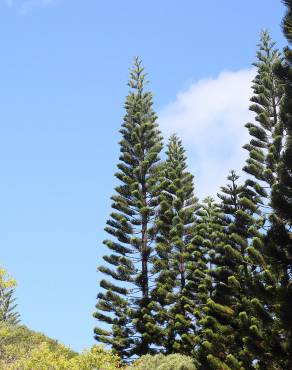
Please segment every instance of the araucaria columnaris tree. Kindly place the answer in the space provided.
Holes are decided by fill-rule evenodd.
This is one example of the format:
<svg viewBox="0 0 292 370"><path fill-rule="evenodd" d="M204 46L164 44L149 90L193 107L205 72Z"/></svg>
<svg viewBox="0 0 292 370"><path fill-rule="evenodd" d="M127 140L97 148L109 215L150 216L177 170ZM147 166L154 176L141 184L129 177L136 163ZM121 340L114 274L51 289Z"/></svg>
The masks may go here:
<svg viewBox="0 0 292 370"><path fill-rule="evenodd" d="M0 268L0 322L13 325L18 324L20 320L20 316L16 309L17 306L15 302L14 294L16 285L17 285L15 280L9 276L7 272L4 268Z"/></svg>
<svg viewBox="0 0 292 370"><path fill-rule="evenodd" d="M273 186L272 193L272 203L275 213L271 220L272 226L268 236L269 238L268 250L272 258L272 262L278 268L280 275L280 284L277 293L277 313L281 328L279 335L281 342L281 347L284 352L284 356L282 355L282 364L283 368L292 370L292 264L292 236L291 232L292 224L292 51L290 47L286 47L284 51L285 60L283 65L279 63L276 67L276 73L283 83L285 90L284 99L281 111L281 118L283 123L284 133L284 144L283 151L278 166L278 179ZM284 3L287 7L287 12L283 22L283 30L290 46L292 41L292 0L285 0Z"/></svg>
<svg viewBox="0 0 292 370"><path fill-rule="evenodd" d="M191 308L194 302L191 296L190 277L188 266L191 257L189 248L189 244L192 238L195 219L195 212L198 207L198 202L194 194L193 176L188 172L187 168L185 151L181 142L176 135L172 135L169 140L167 151L167 158L162 166L160 175L161 179L159 201L159 209L157 219L157 242L155 263L154 267L156 287L153 291L154 300L159 302L159 311L157 316L162 328L161 344L167 353L181 352L189 355L193 351L194 327L194 317Z"/></svg>
<svg viewBox="0 0 292 370"><path fill-rule="evenodd" d="M242 188L237 184L238 176L232 171L228 178L229 182L226 186L221 188L222 192L217 196L222 200L217 218L218 227L217 242L214 246L213 257L212 255L213 266L209 271L210 279L212 282L212 289L210 294L202 311L200 323L201 327L200 331L201 339L199 350L201 361L202 369L211 369L215 368L230 369L239 369L240 367L238 352L239 345L238 340L239 331L238 316L241 306L240 294L242 294L241 277L244 257L241 249L238 243L243 241L236 234L237 230L236 213L241 207L239 198L242 192Z"/></svg>
<svg viewBox="0 0 292 370"><path fill-rule="evenodd" d="M250 153L244 170L251 175L254 176L254 180L248 180L247 185L251 186L263 199L264 207L268 206L271 188L277 179L278 175L278 171L277 167L280 157L283 143L283 125L279 113L280 107L283 97L283 84L276 75L273 68L284 59L275 47L275 42L272 41L267 31L262 31L257 53L257 59L254 65L256 68L256 76L252 83L253 95L251 99L252 104L249 109L255 113L255 122L245 124L252 138L249 144L247 144L243 147Z"/></svg>
<svg viewBox="0 0 292 370"><path fill-rule="evenodd" d="M250 245L248 249L250 263L252 267L252 283L250 287L250 294L253 299L245 298L251 303L248 317L251 321L245 320L246 333L245 346L257 362L257 366L261 369L273 369L280 365L283 351L280 345L281 337L278 316L278 300L281 284L280 278L281 274L280 270L272 256L275 245L270 235L269 230L274 223L274 212L271 206L271 191L279 179L279 168L284 142L284 127L280 112L284 94L283 82L279 79L275 72L275 66L283 64L283 58L276 48L274 43L271 39L267 31L261 33L261 39L255 65L258 70L252 86L254 94L251 99L253 103L249 109L255 113L255 123L250 123L246 125L252 138L249 144L244 146L250 154L244 169L250 176L246 181L247 191L257 194L259 198L257 203L261 209L262 233L254 236L250 241Z"/></svg>
<svg viewBox="0 0 292 370"><path fill-rule="evenodd" d="M235 172L231 170L227 185L221 188L221 193L217 194L221 200L220 209L223 226L218 234L218 242L214 245L213 266L209 272L212 283L212 289L211 294L205 305L200 322L201 326L201 347L199 352L201 356L202 369L228 369L236 370L252 368L253 357L245 348L246 329L242 324L242 319L246 317L250 327L252 319L248 317L250 304L249 300L250 292L250 277L252 266L250 265L248 256L249 244L249 239L256 235L260 226L254 216L258 213L257 204L258 197L243 186L238 184L238 177Z"/></svg>
<svg viewBox="0 0 292 370"><path fill-rule="evenodd" d="M159 160L159 154L162 149L162 138L156 122L157 118L153 108L152 94L145 90L146 79L140 59L136 58L130 74L129 84L130 90L125 103L126 114L120 132L122 136L120 143L120 155L116 177L121 183L116 187L112 205L113 211L105 229L111 238L103 241L111 253L104 256L105 265L99 267L99 271L109 278L100 282L101 289L98 295L98 301L94 315L99 321L110 325L110 329L104 329L105 325L95 329L95 338L99 341L111 345L114 351L125 357L138 356L152 352L157 329L153 315L153 309L155 305L151 298L151 275L153 252L153 245L155 241L154 220L157 207L157 167Z"/></svg>
<svg viewBox="0 0 292 370"><path fill-rule="evenodd" d="M222 221L222 214L220 208L211 197L207 197L202 203L201 208L198 213L198 219L194 228L192 241L190 245L190 250L192 257L189 267L189 271L192 283L191 287L194 303L194 314L196 318L196 336L194 344L197 352L197 358L200 363L200 369L208 369L213 367L207 356L220 351L214 343L215 338L212 326L214 322L208 306L213 304L212 298L214 287L214 277L212 274L216 265L214 265L216 252L224 240L224 231Z"/></svg>

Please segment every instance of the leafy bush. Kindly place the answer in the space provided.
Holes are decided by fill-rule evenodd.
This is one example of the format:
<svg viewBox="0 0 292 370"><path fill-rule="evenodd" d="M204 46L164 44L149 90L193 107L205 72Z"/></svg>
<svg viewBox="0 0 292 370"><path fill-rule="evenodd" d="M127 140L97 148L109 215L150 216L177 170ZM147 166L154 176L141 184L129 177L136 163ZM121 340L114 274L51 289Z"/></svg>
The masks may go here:
<svg viewBox="0 0 292 370"><path fill-rule="evenodd" d="M30 330L24 326L20 325L9 325L2 322L0 325L0 369L4 368L7 369L19 360L23 358L27 358L34 349L39 347L42 344L47 344L48 348L51 352L55 352L61 345L57 341L50 339L44 335ZM67 353L68 357L72 357L76 355L71 349L66 348Z"/></svg>
<svg viewBox="0 0 292 370"><path fill-rule="evenodd" d="M57 347L54 351L51 350L49 344L44 342L33 348L30 352L26 354L22 354L19 359L15 362L6 367L7 370L70 370L69 364L71 360L70 353L66 347L61 345Z"/></svg>
<svg viewBox="0 0 292 370"><path fill-rule="evenodd" d="M89 350L85 350L79 355L74 357L69 363L71 367L67 369L70 370L113 370L121 368L120 360L118 356L114 355L109 351L106 351L103 347L99 346L94 346Z"/></svg>
<svg viewBox="0 0 292 370"><path fill-rule="evenodd" d="M6 325L2 323L0 326L0 369L11 370L114 370L119 369L121 365L118 357L114 355L100 346L94 346L89 350L84 351L80 354L76 353L69 348L49 338L42 334L31 331L24 326Z"/></svg>
<svg viewBox="0 0 292 370"><path fill-rule="evenodd" d="M97 346L93 346L91 350L84 351L82 354L73 356L71 358L67 348L61 345L54 351L51 351L47 343L43 343L38 347L34 348L27 357L23 357L11 366L6 368L9 370L115 370L119 368L119 359L101 347Z"/></svg>
<svg viewBox="0 0 292 370"><path fill-rule="evenodd" d="M94 346L89 350L85 350L79 354L73 351L69 348L53 340L42 334L30 330L24 326L18 325L9 325L0 322L0 369L11 370L115 370L119 369L130 370L197 370L192 358L178 354L168 355L159 354L154 356L146 355L135 361L133 365L126 368L122 365L118 356L100 346Z"/></svg>
<svg viewBox="0 0 292 370"><path fill-rule="evenodd" d="M166 356L159 354L154 356L148 355L143 356L135 362L132 366L127 369L129 370L196 370L196 367L194 363L192 358L179 354L174 354Z"/></svg>

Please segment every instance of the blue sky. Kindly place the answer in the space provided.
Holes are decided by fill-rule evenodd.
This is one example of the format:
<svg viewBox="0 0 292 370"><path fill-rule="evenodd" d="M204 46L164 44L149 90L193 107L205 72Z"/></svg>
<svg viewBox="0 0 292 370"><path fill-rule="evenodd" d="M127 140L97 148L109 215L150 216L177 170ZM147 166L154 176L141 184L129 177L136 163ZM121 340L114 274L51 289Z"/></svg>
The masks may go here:
<svg viewBox="0 0 292 370"><path fill-rule="evenodd" d="M279 27L284 10L280 1L254 0L239 1L221 0L200 1L188 0L110 1L34 0L0 0L0 200L0 261L18 281L17 299L23 322L34 330L41 331L78 350L92 344L92 332L95 321L91 318L98 289L97 267L103 253L104 224L110 211L110 199L115 183L113 175L118 156L118 131L123 114L123 102L128 89L126 85L128 70L135 55L141 56L147 69L163 132L177 131L185 142L188 150L190 167L195 171L199 196L205 196L207 191L215 194L230 166L242 166L243 155L233 145L243 140L245 132L242 128L248 117L248 101L250 81L254 73L251 67L255 55L260 29L268 28L281 49L285 44ZM211 128L215 130L212 138L208 137Z"/></svg>

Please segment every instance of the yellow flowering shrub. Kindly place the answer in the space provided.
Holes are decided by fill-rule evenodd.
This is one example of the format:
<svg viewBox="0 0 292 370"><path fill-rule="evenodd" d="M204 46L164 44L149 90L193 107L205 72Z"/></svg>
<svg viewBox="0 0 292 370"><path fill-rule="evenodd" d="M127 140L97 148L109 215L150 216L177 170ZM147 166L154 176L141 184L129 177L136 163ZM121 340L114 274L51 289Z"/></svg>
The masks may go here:
<svg viewBox="0 0 292 370"><path fill-rule="evenodd" d="M56 350L52 351L47 343L43 343L38 347L34 348L28 355L21 358L13 364L7 367L7 370L115 370L120 368L120 363L119 358L115 356L110 352L98 346L93 346L91 350L87 350L78 355L72 356L69 349L61 345Z"/></svg>
<svg viewBox="0 0 292 370"><path fill-rule="evenodd" d="M103 347L99 346L94 346L89 350L85 350L79 355L71 359L70 363L71 365L71 369L74 370L113 370L121 368L121 365L119 357L113 354L109 351L106 351Z"/></svg>
<svg viewBox="0 0 292 370"><path fill-rule="evenodd" d="M100 346L93 346L90 350L86 350L79 354L73 351L69 348L51 339L40 333L33 332L24 326L17 325L13 326L1 323L0 326L0 369L11 370L113 370L120 369L122 366L118 357L114 355Z"/></svg>
<svg viewBox="0 0 292 370"><path fill-rule="evenodd" d="M135 361L133 365L127 368L126 370L184 370L196 370L196 367L194 363L192 358L179 354L174 354L166 356L162 354L158 354L153 356L149 355L142 356L142 357Z"/></svg>
<svg viewBox="0 0 292 370"><path fill-rule="evenodd" d="M14 288L17 286L17 283L15 279L13 279L3 267L0 267L0 288L3 290Z"/></svg>
<svg viewBox="0 0 292 370"><path fill-rule="evenodd" d="M38 346L34 348L28 353L23 355L14 363L8 366L6 370L69 370L70 354L70 350L60 344L53 352L50 348L48 343L43 342Z"/></svg>

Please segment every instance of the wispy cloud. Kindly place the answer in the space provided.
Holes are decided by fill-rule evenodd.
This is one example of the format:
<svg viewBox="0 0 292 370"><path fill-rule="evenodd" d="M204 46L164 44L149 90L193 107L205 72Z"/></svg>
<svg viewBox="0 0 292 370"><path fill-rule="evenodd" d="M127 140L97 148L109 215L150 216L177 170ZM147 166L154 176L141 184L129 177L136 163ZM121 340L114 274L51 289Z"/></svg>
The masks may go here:
<svg viewBox="0 0 292 370"><path fill-rule="evenodd" d="M248 108L251 95L251 82L255 74L254 69L245 69L234 72L227 71L223 72L216 78L204 79L192 84L185 90L178 93L175 100L160 110L159 119L162 131L167 136L172 133L177 133L182 139L187 151L190 168L195 174L197 194L201 197L209 195L215 196L221 186L225 184L229 170L235 169L239 172L243 165L246 154L241 146L248 141L248 134L245 123L252 119L252 115Z"/></svg>

